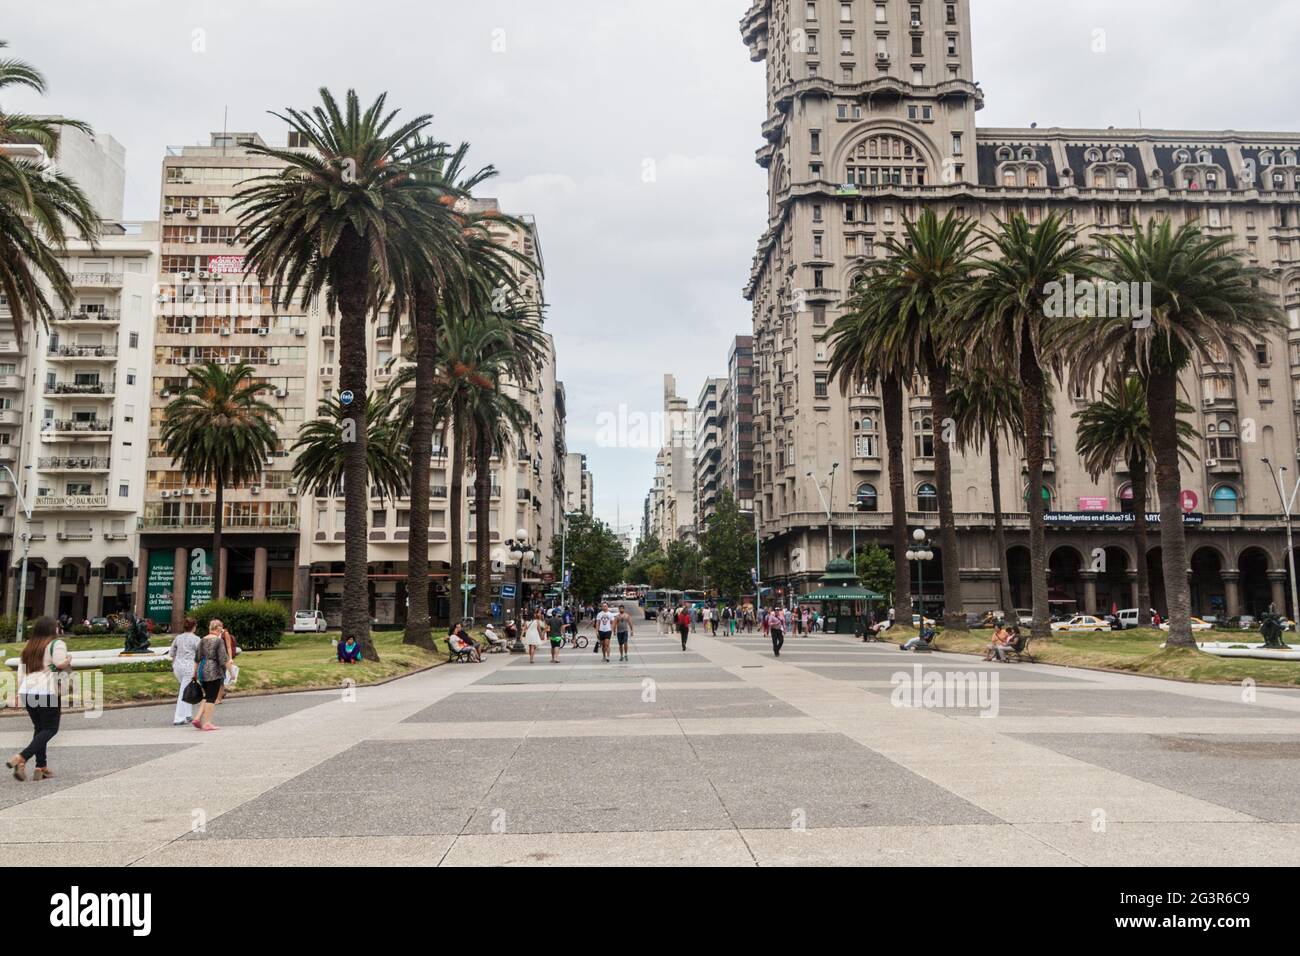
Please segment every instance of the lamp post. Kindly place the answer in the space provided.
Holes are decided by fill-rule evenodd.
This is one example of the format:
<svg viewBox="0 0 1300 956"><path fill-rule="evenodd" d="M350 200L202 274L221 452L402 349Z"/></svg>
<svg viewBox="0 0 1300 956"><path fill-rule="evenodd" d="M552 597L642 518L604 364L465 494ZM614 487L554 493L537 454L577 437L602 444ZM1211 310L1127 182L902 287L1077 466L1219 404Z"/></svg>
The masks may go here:
<svg viewBox="0 0 1300 956"><path fill-rule="evenodd" d="M567 576L567 533L570 519L585 513L580 511L565 512L562 533L562 545L560 579L560 603L561 609L566 608Z"/></svg>
<svg viewBox="0 0 1300 956"><path fill-rule="evenodd" d="M934 559L934 554L927 539L926 532L922 529L915 529L912 538L915 544L914 548L907 551L905 556L907 560L917 562L918 572L918 606L919 626L924 627L924 590L923 573L924 563Z"/></svg>
<svg viewBox="0 0 1300 956"><path fill-rule="evenodd" d="M515 600L514 615L516 623L516 638L510 649L515 652L523 652L525 648L522 641L522 636L524 624L521 613L522 605L522 569L525 562L534 560L535 552L533 547L527 540L527 529L519 528L516 533L516 538L506 542L510 559L515 563Z"/></svg>
<svg viewBox="0 0 1300 956"><path fill-rule="evenodd" d="M816 488L827 518L827 540L828 544L827 561L828 565L833 555L833 512L832 508L834 491L834 478L839 466L839 462L833 462L827 481L829 492L829 498L823 493L821 484L816 482L814 471L808 470L807 476L814 479Z"/></svg>
<svg viewBox="0 0 1300 956"><path fill-rule="evenodd" d="M1291 597L1291 612L1293 619L1300 616L1300 604L1297 600L1297 586L1293 540L1292 517L1297 495L1300 491L1300 474L1297 475L1296 482L1288 499L1284 489L1285 474L1288 468L1283 464L1275 469L1269 458L1262 458L1263 463L1268 466L1275 481L1286 522L1287 552Z"/></svg>
<svg viewBox="0 0 1300 956"><path fill-rule="evenodd" d="M13 472L7 465L0 465L0 469L7 473L15 486L15 494L26 521L26 526L20 537L23 544L17 611L16 634L16 641L21 644L24 639L25 604L28 570L28 559L30 544L30 525L32 517L32 511L30 503L26 501L22 493L20 484ZM30 469L31 465L25 466Z"/></svg>

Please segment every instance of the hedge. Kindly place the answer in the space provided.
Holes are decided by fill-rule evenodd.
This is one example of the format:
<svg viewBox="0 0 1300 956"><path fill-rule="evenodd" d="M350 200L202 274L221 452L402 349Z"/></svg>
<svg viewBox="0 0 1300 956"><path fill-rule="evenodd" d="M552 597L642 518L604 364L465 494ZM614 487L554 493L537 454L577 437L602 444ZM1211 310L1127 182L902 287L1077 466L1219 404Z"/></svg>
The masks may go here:
<svg viewBox="0 0 1300 956"><path fill-rule="evenodd" d="M189 615L198 621L200 634L204 634L210 620L219 619L234 636L239 647L246 650L257 650L273 648L280 644L289 623L289 616L282 604L270 601L257 602L223 599L209 602L190 611Z"/></svg>

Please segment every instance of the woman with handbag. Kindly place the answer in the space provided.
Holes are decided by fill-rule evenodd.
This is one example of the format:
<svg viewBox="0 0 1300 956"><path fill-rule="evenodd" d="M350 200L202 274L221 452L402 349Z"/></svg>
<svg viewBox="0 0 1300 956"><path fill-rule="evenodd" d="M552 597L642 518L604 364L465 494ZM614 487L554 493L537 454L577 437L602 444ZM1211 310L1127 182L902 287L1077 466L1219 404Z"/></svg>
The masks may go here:
<svg viewBox="0 0 1300 956"><path fill-rule="evenodd" d="M195 656L200 640L196 633L197 623L195 619L186 617L183 623L183 631L174 638L168 652L168 656L172 662L172 668L179 685L177 703L173 721L174 727L189 723L193 717L193 703L186 701L186 690L195 673Z"/></svg>
<svg viewBox="0 0 1300 956"><path fill-rule="evenodd" d="M226 677L230 673L233 663L224 636L225 632L221 621L215 619L210 622L208 635L201 639L195 653L196 674L194 679L202 686L203 700L192 724L199 731L212 731L220 729L210 722Z"/></svg>
<svg viewBox="0 0 1300 956"><path fill-rule="evenodd" d="M20 657L19 701L26 709L34 728L34 736L28 746L5 762L16 780L26 781L26 762L34 757L37 765L32 779L41 780L55 776L47 764L47 745L59 730L64 673L72 671L72 661L64 641L58 638L58 625L52 617L40 617L34 624Z"/></svg>
<svg viewBox="0 0 1300 956"><path fill-rule="evenodd" d="M530 664L535 662L535 656L537 649L543 645L547 630L544 615L539 608L525 630L524 643L528 652Z"/></svg>

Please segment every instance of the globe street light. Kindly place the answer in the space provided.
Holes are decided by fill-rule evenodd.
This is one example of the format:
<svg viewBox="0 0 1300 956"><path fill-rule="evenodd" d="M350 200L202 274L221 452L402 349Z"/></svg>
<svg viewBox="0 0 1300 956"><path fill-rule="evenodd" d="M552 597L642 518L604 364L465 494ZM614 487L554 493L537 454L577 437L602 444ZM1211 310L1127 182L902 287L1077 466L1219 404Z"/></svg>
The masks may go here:
<svg viewBox="0 0 1300 956"><path fill-rule="evenodd" d="M515 539L505 542L510 559L515 563L515 605L514 610L517 630L515 640L511 647L513 652L523 652L522 632L524 624L521 613L522 605L522 569L525 561L532 562L536 554L534 547L527 540L527 529L518 528Z"/></svg>
<svg viewBox="0 0 1300 956"><path fill-rule="evenodd" d="M911 536L916 546L905 553L906 560L916 562L918 570L918 598L917 602L919 621L920 626L924 627L924 586L923 573L924 563L934 559L934 553L927 539L926 532L922 529L916 529Z"/></svg>

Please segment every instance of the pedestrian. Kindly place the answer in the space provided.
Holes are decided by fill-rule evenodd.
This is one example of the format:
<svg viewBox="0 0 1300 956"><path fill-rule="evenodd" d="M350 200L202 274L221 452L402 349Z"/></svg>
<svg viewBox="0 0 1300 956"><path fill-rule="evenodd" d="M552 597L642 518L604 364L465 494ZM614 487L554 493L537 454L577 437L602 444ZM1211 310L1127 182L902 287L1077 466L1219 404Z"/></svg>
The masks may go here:
<svg viewBox="0 0 1300 956"><path fill-rule="evenodd" d="M631 616L628 614L625 606L620 605L618 615L615 622L615 631L619 648L621 662L628 660L628 650L629 640L634 630Z"/></svg>
<svg viewBox="0 0 1300 956"><path fill-rule="evenodd" d="M610 662L610 642L614 625L618 615L611 611L609 604L605 603L596 618L597 638L595 650L602 652L604 662Z"/></svg>
<svg viewBox="0 0 1300 956"><path fill-rule="evenodd" d="M220 729L211 722L214 710L220 698L225 677L230 674L233 663L222 622L217 618L209 622L208 633L200 642L195 652L196 678L202 686L204 696L192 725L200 731L214 731Z"/></svg>
<svg viewBox="0 0 1300 956"><path fill-rule="evenodd" d="M174 637L168 651L168 656L172 662L173 673L179 684L179 689L176 708L174 714L173 725L178 726L189 723L193 717L193 706L184 700L184 692L194 675L195 663L195 655L200 639L196 633L197 623L193 617L186 617L183 622L183 631Z"/></svg>
<svg viewBox="0 0 1300 956"><path fill-rule="evenodd" d="M233 685L238 673L238 667L234 663L235 657L240 653L234 635L221 624L221 637L226 646L230 664L219 692L218 703L223 699L229 686Z"/></svg>
<svg viewBox="0 0 1300 956"><path fill-rule="evenodd" d="M767 629L771 639L775 658L779 658L781 650L784 644L785 619L778 609L768 615Z"/></svg>
<svg viewBox="0 0 1300 956"><path fill-rule="evenodd" d="M41 617L34 622L31 633L20 655L18 698L20 705L24 706L33 725L34 733L28 746L5 762L17 781L26 781L26 763L34 757L36 765L32 778L37 781L54 777L47 763L47 748L50 741L59 731L64 675L72 670L72 661L64 641L59 639L57 622L52 617Z"/></svg>
<svg viewBox="0 0 1300 956"><path fill-rule="evenodd" d="M681 607L677 616L677 627L679 634L683 652L687 649L688 638L692 627L692 616L691 611L688 605L683 604Z"/></svg>
<svg viewBox="0 0 1300 956"><path fill-rule="evenodd" d="M547 633L547 627L543 613L539 608L527 626L524 637L524 643L528 653L530 664L535 662L535 655L537 648L542 646L544 642L543 636Z"/></svg>
<svg viewBox="0 0 1300 956"><path fill-rule="evenodd" d="M549 634L551 657L551 663L560 663L560 650L563 645L566 631L568 626L565 621L566 615L556 614L551 617Z"/></svg>

